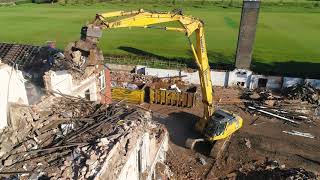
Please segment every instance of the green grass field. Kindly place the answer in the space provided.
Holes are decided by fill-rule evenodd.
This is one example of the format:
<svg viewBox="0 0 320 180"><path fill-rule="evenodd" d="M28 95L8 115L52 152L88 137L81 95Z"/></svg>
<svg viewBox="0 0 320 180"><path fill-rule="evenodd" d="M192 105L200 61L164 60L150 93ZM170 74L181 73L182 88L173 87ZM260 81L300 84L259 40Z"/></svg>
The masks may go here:
<svg viewBox="0 0 320 180"><path fill-rule="evenodd" d="M254 51L254 55L253 70L266 73L284 73L284 74L314 77L320 77L320 8L284 7L277 7L270 6L261 8ZM152 4L142 5L138 3L101 3L93 5L68 5L64 6L57 4L53 5L47 4L24 4L16 6L4 7L0 7L0 41L42 45L48 40L55 40L59 48L63 48L67 43L78 39L81 26L92 19L98 13L119 10L130 10L140 8L163 11L179 8L180 5L160 5ZM105 31L100 46L103 50L105 54L131 54L129 53L140 51L168 58L176 58L191 61L192 56L188 44L187 40L184 35L174 32L164 32L160 30L132 29L116 29L109 31ZM225 8L214 6L189 5L182 8L185 14L192 15L200 18L204 20L205 26L207 46L210 63L213 65L222 63L233 64L236 47L241 8Z"/></svg>

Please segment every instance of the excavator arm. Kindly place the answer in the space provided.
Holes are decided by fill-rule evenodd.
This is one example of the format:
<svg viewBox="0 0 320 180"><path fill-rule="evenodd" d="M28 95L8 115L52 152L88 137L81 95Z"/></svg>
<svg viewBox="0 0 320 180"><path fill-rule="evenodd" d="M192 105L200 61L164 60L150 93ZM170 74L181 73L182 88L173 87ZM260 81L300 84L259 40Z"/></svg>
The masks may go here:
<svg viewBox="0 0 320 180"><path fill-rule="evenodd" d="M130 12L118 11L109 13L97 14L93 22L89 24L84 28L85 30L83 38L87 41L98 42L100 37L102 36L102 30L110 29L131 27L148 28L153 28L160 29L168 31L175 31L184 33L188 39L194 56L195 61L198 66L199 72L200 82L202 93L202 99L204 106L204 115L202 119L197 123L196 128L197 130L202 131L213 112L213 96L211 79L210 72L210 67L208 61L205 39L204 32L204 26L203 22L199 19L189 16L182 15L182 12L167 12L163 13L155 12L147 12L141 9L137 11L128 11ZM181 27L162 27L154 26L161 23L165 23L167 22L179 22L181 25ZM195 47L190 38L193 33L194 31L196 35L196 42Z"/></svg>

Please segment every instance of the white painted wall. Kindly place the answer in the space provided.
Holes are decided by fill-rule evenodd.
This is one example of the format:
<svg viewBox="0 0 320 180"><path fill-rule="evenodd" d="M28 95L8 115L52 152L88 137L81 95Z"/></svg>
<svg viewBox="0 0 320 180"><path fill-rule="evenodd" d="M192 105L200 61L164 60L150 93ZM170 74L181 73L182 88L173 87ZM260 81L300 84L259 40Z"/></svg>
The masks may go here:
<svg viewBox="0 0 320 180"><path fill-rule="evenodd" d="M252 74L252 71L247 70L243 69L236 69L234 70L229 72L229 75L228 86L238 86L238 83L244 83L244 88L249 88L250 83Z"/></svg>
<svg viewBox="0 0 320 180"><path fill-rule="evenodd" d="M194 72L186 72L182 71L181 74L182 76L186 76L187 77L182 77L182 80L193 84L200 84L200 80L198 71Z"/></svg>
<svg viewBox="0 0 320 180"><path fill-rule="evenodd" d="M64 94L71 95L72 90L73 86L72 78L71 74L68 73L68 71L50 71L51 86L53 91L55 91L60 92Z"/></svg>
<svg viewBox="0 0 320 180"><path fill-rule="evenodd" d="M72 89L72 95L75 96L79 96L84 98L85 97L85 93L88 89L90 93L90 100L92 101L96 101L98 100L98 96L97 94L98 92L97 87L97 83L98 81L96 77L95 76L91 76L85 80L81 81L77 86L73 86Z"/></svg>
<svg viewBox="0 0 320 180"><path fill-rule="evenodd" d="M178 70L162 69L153 68L149 68L142 66L137 66L137 69L136 69L138 73L144 72L145 75L150 75L160 77L180 76L179 75L184 76L186 77L182 77L182 80L186 81L193 84L200 84L199 74L198 71L192 72L187 72ZM215 71L211 70L211 75L212 85L217 86L226 86L228 82L228 72L222 71Z"/></svg>
<svg viewBox="0 0 320 180"><path fill-rule="evenodd" d="M283 82L283 78L279 76L267 76L268 81L267 84L266 88L268 89L277 90L275 89L280 89L282 86Z"/></svg>
<svg viewBox="0 0 320 180"><path fill-rule="evenodd" d="M25 86L25 80L23 76L21 71L17 70L16 70L10 66L3 64L0 63L0 83L1 81L0 88L0 130L8 125L8 116L7 111L10 101L11 103L28 104L28 100L26 91Z"/></svg>
<svg viewBox="0 0 320 180"><path fill-rule="evenodd" d="M283 77L283 84L282 86L283 88L288 87L294 86L296 84L303 84L304 80L303 78L297 78L287 77Z"/></svg>
<svg viewBox="0 0 320 180"><path fill-rule="evenodd" d="M78 83L75 83L73 79L71 73L70 75L68 71L50 71L49 74L51 82L50 81L52 90L63 93L63 94L75 96L85 97L85 93L88 89L90 93L90 100L92 101L96 101L98 100L98 96L97 83L98 82L97 78L93 75L82 81Z"/></svg>
<svg viewBox="0 0 320 180"><path fill-rule="evenodd" d="M213 86L237 86L240 82L244 82L244 88L254 89L258 88L258 82L259 78L263 78L267 79L266 88L274 90L292 86L296 84L302 84L305 82L309 82L314 88L320 89L320 80L316 79L308 79L287 77L275 76L255 75L252 71L241 69L236 69L232 71L223 71L211 70L211 78ZM178 70L166 69L149 68L144 66L136 66L136 73L141 73L146 75L150 75L160 77L178 76L181 75L187 77L182 77L183 80L193 84L200 84L199 76L198 71L194 72L186 72Z"/></svg>
<svg viewBox="0 0 320 180"><path fill-rule="evenodd" d="M145 68L148 66L136 65L135 68L135 73L140 74L145 74Z"/></svg>
<svg viewBox="0 0 320 180"><path fill-rule="evenodd" d="M163 77L178 76L180 75L180 70L163 69L159 69L146 67L145 70L145 75L157 76L158 77Z"/></svg>
<svg viewBox="0 0 320 180"><path fill-rule="evenodd" d="M144 133L144 135L139 139L134 147L134 149L130 152L128 160L126 162L121 170L121 171L117 179L120 180L137 180L139 179L139 175L140 173L138 167L138 154L139 150L141 151L142 155L142 172L147 172L148 176L149 177L146 178L151 180L152 172L154 172L156 163L159 162L164 162L165 160L165 154L168 149L168 134L166 133L163 137L162 142L161 140L160 146L154 146L157 144L151 144L150 142L150 137L149 133ZM149 154L151 150L156 150L156 153ZM152 140L158 141L155 139L151 139Z"/></svg>
<svg viewBox="0 0 320 180"><path fill-rule="evenodd" d="M250 89L254 89L258 88L258 83L259 79L267 79L266 89L267 88L268 89L276 90L274 89L280 89L282 86L282 77L278 76L271 76L257 75L253 75L252 74L251 79L249 87Z"/></svg>
<svg viewBox="0 0 320 180"><path fill-rule="evenodd" d="M250 83L249 89L254 89L258 88L258 82L259 78L267 78L265 76L261 75L252 75L250 82Z"/></svg>
<svg viewBox="0 0 320 180"><path fill-rule="evenodd" d="M227 77L227 73L229 72L219 71L215 71L211 70L210 76L211 74L212 85L215 86L223 86L227 85L228 80L226 79ZM193 84L200 84L199 73L198 71L194 72L186 72L182 71L181 74L182 76L186 76L187 77L182 77L182 80L186 81Z"/></svg>
<svg viewBox="0 0 320 180"><path fill-rule="evenodd" d="M212 85L215 86L228 86L229 76L229 72L223 71L211 71L211 75Z"/></svg>
<svg viewBox="0 0 320 180"><path fill-rule="evenodd" d="M310 83L310 85L317 89L320 89L320 80L316 79L306 79L305 81L306 83Z"/></svg>

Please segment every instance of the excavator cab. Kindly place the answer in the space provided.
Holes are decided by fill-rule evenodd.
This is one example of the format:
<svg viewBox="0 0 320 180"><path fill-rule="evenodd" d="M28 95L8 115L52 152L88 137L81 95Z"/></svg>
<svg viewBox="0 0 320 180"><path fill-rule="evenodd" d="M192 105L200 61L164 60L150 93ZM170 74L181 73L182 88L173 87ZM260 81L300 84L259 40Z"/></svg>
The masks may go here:
<svg viewBox="0 0 320 180"><path fill-rule="evenodd" d="M215 111L207 122L201 133L203 134L205 138L201 138L195 139L188 138L186 142L186 147L193 150L195 147L197 143L204 142L209 142L214 145L213 146L211 150L210 155L215 158L216 158L218 153L224 148L225 142L229 141L230 138L232 134L242 127L243 121L243 119L239 116L224 110L220 109L219 109Z"/></svg>
<svg viewBox="0 0 320 180"><path fill-rule="evenodd" d="M208 140L210 141L214 141L226 138L233 133L242 127L243 119L237 115L231 113L227 111L221 109L217 109L213 114L203 130L203 133Z"/></svg>

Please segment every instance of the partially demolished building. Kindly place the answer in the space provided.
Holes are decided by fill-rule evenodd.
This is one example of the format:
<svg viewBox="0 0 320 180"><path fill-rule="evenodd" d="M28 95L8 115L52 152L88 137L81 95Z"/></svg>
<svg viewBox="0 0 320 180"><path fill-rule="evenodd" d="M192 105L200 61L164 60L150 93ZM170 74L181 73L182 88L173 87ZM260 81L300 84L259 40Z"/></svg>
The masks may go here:
<svg viewBox="0 0 320 180"><path fill-rule="evenodd" d="M3 83L0 94L1 103L0 156L0 177L6 179L151 179L160 178L168 176L169 171L164 163L168 146L168 133L163 126L153 121L150 112L137 107L111 102L111 90L109 69L102 64L103 57L101 53L94 53L102 56L85 56L85 52L73 48L71 52L65 51L63 57L54 57L56 62L49 69L46 63L48 59L42 56L42 47L0 43L1 57L0 72Z"/></svg>
<svg viewBox="0 0 320 180"><path fill-rule="evenodd" d="M104 103L111 103L110 73L108 68L103 65L103 56L98 57L94 60L84 56L78 51L76 51L69 56L73 59L66 60L61 52L60 57L55 54L50 53L49 49L55 49L55 47L45 46L44 47L27 45L0 43L0 70L2 85L0 96L1 102L2 104L0 112L0 128L6 127L10 120L6 118L10 116L8 109L11 103L15 103L29 105L39 102L43 96L48 95L49 92L58 92L64 94L82 97L88 100ZM47 60L51 58L56 62L50 65ZM87 59L95 63L86 64ZM55 96L61 96L56 93Z"/></svg>

